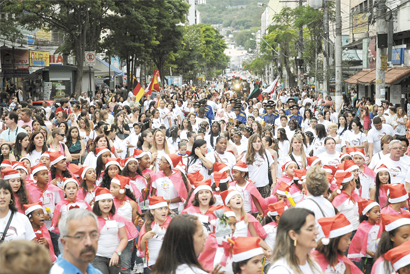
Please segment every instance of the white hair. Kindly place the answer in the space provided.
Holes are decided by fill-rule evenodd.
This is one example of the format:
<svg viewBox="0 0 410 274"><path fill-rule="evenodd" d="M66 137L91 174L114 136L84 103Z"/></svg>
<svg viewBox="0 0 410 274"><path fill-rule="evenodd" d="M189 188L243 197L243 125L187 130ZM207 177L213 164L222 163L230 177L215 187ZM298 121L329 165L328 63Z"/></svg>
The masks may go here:
<svg viewBox="0 0 410 274"><path fill-rule="evenodd" d="M68 222L72 220L82 220L89 216L93 218L94 218L95 221L98 228L98 221L96 216L94 213L84 209L73 209L71 210L70 210L60 218L58 225L60 232L61 237L63 237L67 235L69 235L70 231L69 232Z"/></svg>
<svg viewBox="0 0 410 274"><path fill-rule="evenodd" d="M399 140L396 139L392 140L389 144L389 149L392 149L393 144L398 143L402 146L402 142Z"/></svg>

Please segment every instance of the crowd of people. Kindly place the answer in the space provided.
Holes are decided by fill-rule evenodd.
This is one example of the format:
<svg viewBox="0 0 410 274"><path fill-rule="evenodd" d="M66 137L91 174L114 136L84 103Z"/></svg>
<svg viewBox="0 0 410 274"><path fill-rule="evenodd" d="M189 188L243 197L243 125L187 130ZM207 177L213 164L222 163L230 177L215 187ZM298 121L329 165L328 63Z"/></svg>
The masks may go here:
<svg viewBox="0 0 410 274"><path fill-rule="evenodd" d="M116 273L173 274L178 273L309 274L410 273L410 215L408 202L410 189L409 122L405 110L383 100L382 105L372 104L371 98L359 98L353 89L344 96L341 106L336 106L331 97L308 89L289 88L249 99L247 95L213 87L200 88L185 85L181 87L169 86L136 102L134 94L123 89L98 91L92 99L85 92L77 97L60 99L50 106L45 101L42 107L33 107L31 101L21 102L17 96L11 96L8 108L3 108L0 138L0 257L0 268L10 269L10 273L58 273ZM34 255L46 257L33 262L29 269L17 261ZM37 262L43 263L41 268L32 267Z"/></svg>

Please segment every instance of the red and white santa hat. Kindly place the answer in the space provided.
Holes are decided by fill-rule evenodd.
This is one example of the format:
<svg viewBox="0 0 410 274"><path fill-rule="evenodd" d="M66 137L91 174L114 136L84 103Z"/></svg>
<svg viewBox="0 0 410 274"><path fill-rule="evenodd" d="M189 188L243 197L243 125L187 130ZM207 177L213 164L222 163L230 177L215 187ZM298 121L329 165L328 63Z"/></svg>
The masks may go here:
<svg viewBox="0 0 410 274"><path fill-rule="evenodd" d="M228 176L226 172L214 172L212 175L214 179L215 186L216 186L215 190L218 191L220 191L219 185L221 184L219 183L228 183L229 181L229 180Z"/></svg>
<svg viewBox="0 0 410 274"><path fill-rule="evenodd" d="M354 178L353 174L351 172L347 172L346 171L342 172L338 172L334 177L336 181L337 187L338 185L338 191L336 192L340 193L340 189L342 189L342 184L347 183L353 180Z"/></svg>
<svg viewBox="0 0 410 274"><path fill-rule="evenodd" d="M219 162L215 162L214 167L214 172L225 172L229 170L229 168L225 163Z"/></svg>
<svg viewBox="0 0 410 274"><path fill-rule="evenodd" d="M47 167L41 162L39 162L39 163L31 168L32 172L32 174L33 176L40 171L44 170L48 171Z"/></svg>
<svg viewBox="0 0 410 274"><path fill-rule="evenodd" d="M25 156L21 158L20 158L19 162L23 162L23 160L27 160L31 163L29 164L32 165L32 163L30 159L26 156Z"/></svg>
<svg viewBox="0 0 410 274"><path fill-rule="evenodd" d="M121 170L122 168L120 163L121 159L119 158L112 158L108 157L106 161L105 168L106 169L108 169L109 166L114 165L115 165Z"/></svg>
<svg viewBox="0 0 410 274"><path fill-rule="evenodd" d="M199 170L197 171L192 173L188 173L187 176L190 181L192 186L194 185L194 182L199 181L200 181L204 180L204 176L201 174Z"/></svg>
<svg viewBox="0 0 410 274"><path fill-rule="evenodd" d="M364 159L365 157L365 153L364 149L360 149L353 147L348 147L347 146L346 151L350 156L354 157L354 155L359 155L363 157Z"/></svg>
<svg viewBox="0 0 410 274"><path fill-rule="evenodd" d="M109 190L106 188L101 187L96 190L95 198L95 202L106 199L113 199L113 197Z"/></svg>
<svg viewBox="0 0 410 274"><path fill-rule="evenodd" d="M132 157L127 157L129 158L121 159L120 158L120 163L122 168L126 167L129 162L133 161L137 163L138 166L138 162L136 158Z"/></svg>
<svg viewBox="0 0 410 274"><path fill-rule="evenodd" d="M286 162L286 163L282 165L282 172L285 172L286 170L289 166L289 165L293 163L294 164L296 163L293 161L290 161Z"/></svg>
<svg viewBox="0 0 410 274"><path fill-rule="evenodd" d="M236 216L234 212L228 207L224 206L224 214L228 217L235 217L236 219Z"/></svg>
<svg viewBox="0 0 410 274"><path fill-rule="evenodd" d="M268 207L269 210L268 215L272 216L281 216L286 209L289 209L284 201L280 201L272 204L269 204Z"/></svg>
<svg viewBox="0 0 410 274"><path fill-rule="evenodd" d="M178 163L182 162L182 157L181 155L173 154L167 154L163 156L165 157L165 158L170 165L172 170L173 169L178 165Z"/></svg>
<svg viewBox="0 0 410 274"><path fill-rule="evenodd" d="M44 156L45 157L51 158L50 157L50 151L46 151L42 153L40 157L40 158Z"/></svg>
<svg viewBox="0 0 410 274"><path fill-rule="evenodd" d="M211 192L212 194L212 189L211 187L212 183L212 179L206 179L208 180L200 181L194 181L194 195L198 193L201 190L207 190Z"/></svg>
<svg viewBox="0 0 410 274"><path fill-rule="evenodd" d="M2 172L4 178L2 179L7 180L19 178L21 178L20 173L20 172L10 167L6 167Z"/></svg>
<svg viewBox="0 0 410 274"><path fill-rule="evenodd" d="M372 200L362 200L358 202L359 214L364 215L372 209L372 208L376 206L381 206L378 203Z"/></svg>
<svg viewBox="0 0 410 274"><path fill-rule="evenodd" d="M119 190L120 194L124 194L125 193L125 189L131 189L130 182L130 178L123 176L117 174L111 181L111 183L113 183L119 185L121 189Z"/></svg>
<svg viewBox="0 0 410 274"><path fill-rule="evenodd" d="M351 172L355 170L358 170L359 168L356 163L352 160L346 160L344 163L344 171L349 172Z"/></svg>
<svg viewBox="0 0 410 274"><path fill-rule="evenodd" d="M404 184L400 183L396 183L394 184L387 184L382 186L386 191L389 198L388 201L391 203L397 203L405 201L409 199L409 197L408 193L405 188Z"/></svg>
<svg viewBox="0 0 410 274"><path fill-rule="evenodd" d="M306 173L307 173L306 169L295 169L295 174L293 179L296 180L296 179L300 181L299 183L300 183L306 179Z"/></svg>
<svg viewBox="0 0 410 274"><path fill-rule="evenodd" d="M107 147L98 147L94 150L96 150L96 154L98 154L96 156L97 158L103 154L107 152L111 152L110 151Z"/></svg>
<svg viewBox="0 0 410 274"><path fill-rule="evenodd" d="M400 215L383 214L383 212L381 215L382 225L383 223L382 232L387 231L389 232L398 228L405 225L410 225L410 218Z"/></svg>
<svg viewBox="0 0 410 274"><path fill-rule="evenodd" d="M88 166L84 166L80 167L74 164L70 164L69 166L69 170L74 174L81 180L79 181L83 181L88 170L93 169L95 168Z"/></svg>
<svg viewBox="0 0 410 274"><path fill-rule="evenodd" d="M167 207L168 205L167 201L161 196L151 196L149 200L149 209L155 209L163 207Z"/></svg>
<svg viewBox="0 0 410 274"><path fill-rule="evenodd" d="M410 242L408 241L407 241L402 244L390 250L386 253L384 254L384 258L388 261L390 261L396 273L399 273L399 269L400 269L409 265L410 265Z"/></svg>
<svg viewBox="0 0 410 274"><path fill-rule="evenodd" d="M281 196L286 196L286 190L289 193L290 186L287 184L283 182L280 182L280 184L277 190L276 189L276 194L283 195Z"/></svg>
<svg viewBox="0 0 410 274"><path fill-rule="evenodd" d="M247 260L259 255L263 254L263 250L260 246L259 243L261 239L257 237L238 237L235 239L235 243L233 247L233 254L232 258L233 262L239 262Z"/></svg>
<svg viewBox="0 0 410 274"><path fill-rule="evenodd" d="M6 159L4 160L3 160L0 166L1 167L10 167L11 169L12 165L12 162L10 160Z"/></svg>
<svg viewBox="0 0 410 274"><path fill-rule="evenodd" d="M311 156L313 157L308 157L306 158L307 162L307 166L310 167L314 166L315 165L322 160L318 159L320 158L316 156Z"/></svg>
<svg viewBox="0 0 410 274"><path fill-rule="evenodd" d="M349 221L345 216L344 214L339 214L332 217L327 217L321 218L317 220L321 227L325 236L326 237L321 239L323 245L328 245L330 241L330 239L339 237L347 234L353 231L353 227Z"/></svg>
<svg viewBox="0 0 410 274"><path fill-rule="evenodd" d="M324 169L326 173L331 173L329 174L335 175L335 174L337 170L337 168L335 166L331 165L324 165L322 168Z"/></svg>
<svg viewBox="0 0 410 274"><path fill-rule="evenodd" d="M249 170L248 171L248 166L242 161L240 160L234 165L233 170L237 170L241 172L248 172Z"/></svg>
<svg viewBox="0 0 410 274"><path fill-rule="evenodd" d="M77 186L78 188L79 185L76 179L72 178L63 178L63 189L65 188L68 183L75 183Z"/></svg>
<svg viewBox="0 0 410 274"><path fill-rule="evenodd" d="M137 159L144 157L145 155L149 155L150 159L151 157L151 153L149 151L145 151L138 149L134 149L134 154L133 156Z"/></svg>
<svg viewBox="0 0 410 274"><path fill-rule="evenodd" d="M383 171L387 171L389 174L390 176L390 172L386 165L383 164L379 166L376 170L376 174Z"/></svg>
<svg viewBox="0 0 410 274"><path fill-rule="evenodd" d="M180 171L184 174L186 175L187 167L182 161L174 168Z"/></svg>
<svg viewBox="0 0 410 274"><path fill-rule="evenodd" d="M44 212L43 206L42 208L42 203L40 200L39 202L31 204L25 204L23 205L25 212L25 214L26 216L32 212L38 209L42 209Z"/></svg>
<svg viewBox="0 0 410 274"><path fill-rule="evenodd" d="M342 155L341 153L339 157L340 161L344 161L342 160L346 157L350 157L351 156L347 153L342 153Z"/></svg>
<svg viewBox="0 0 410 274"><path fill-rule="evenodd" d="M48 153L50 154L50 166L52 166L56 164L62 160L66 159L66 157L59 151L54 151L56 152L52 152Z"/></svg>
<svg viewBox="0 0 410 274"><path fill-rule="evenodd" d="M13 165L13 168L16 170L20 170L20 169L25 171L27 175L28 173L28 171L25 166L24 163L18 162L17 164Z"/></svg>
<svg viewBox="0 0 410 274"><path fill-rule="evenodd" d="M220 195L224 203L224 205L227 205L233 196L238 195L240 195L241 196L239 192L233 189L229 189L231 190L227 190L220 193Z"/></svg>

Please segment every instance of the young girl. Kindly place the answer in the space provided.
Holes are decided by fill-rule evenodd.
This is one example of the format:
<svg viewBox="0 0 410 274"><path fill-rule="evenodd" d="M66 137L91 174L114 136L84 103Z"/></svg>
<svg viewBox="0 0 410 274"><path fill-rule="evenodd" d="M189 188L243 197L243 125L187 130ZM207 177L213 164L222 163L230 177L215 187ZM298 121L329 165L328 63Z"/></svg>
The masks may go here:
<svg viewBox="0 0 410 274"><path fill-rule="evenodd" d="M294 183L295 169L296 171L297 167L296 163L292 161L287 161L282 167L283 174L281 178L279 179L279 183L275 185L274 190L273 188L272 194L275 193L279 186L281 182L285 183L290 186L290 194L301 192L300 188L296 185Z"/></svg>
<svg viewBox="0 0 410 274"><path fill-rule="evenodd" d="M77 194L79 186L77 181L73 178L63 178L63 187L64 193L66 198L59 201L54 210L53 215L50 231L52 231L57 234L60 234L58 226L59 219L70 210L76 208L86 209L90 211L92 210L88 203L84 201L77 198ZM59 248L62 252L63 247L59 241Z"/></svg>
<svg viewBox="0 0 410 274"><path fill-rule="evenodd" d="M408 208L408 202L409 196L405 188L404 184L400 183L395 183L397 184L384 185L383 187L386 191L387 193L388 189L390 192L388 196L388 206L384 207L381 212L384 214L397 215L399 214L405 216L410 217L410 215L409 211L404 208Z"/></svg>
<svg viewBox="0 0 410 274"><path fill-rule="evenodd" d="M119 262L120 264L120 257L122 252L126 247L128 243L128 238L125 226L125 219L115 214L116 210L113 201L113 197L107 188L99 188L96 193L95 202L93 209L93 213L97 216L98 224L98 228L100 235L98 239L98 247L95 259L91 262L95 268L99 269L102 273L119 273L120 269Z"/></svg>
<svg viewBox="0 0 410 274"><path fill-rule="evenodd" d="M379 203L381 208L383 208L388 205L387 197L387 193L384 187L383 186L391 183L390 178L390 173L387 167L383 164L377 168L376 181L375 187L372 188L370 192L370 199L375 201Z"/></svg>
<svg viewBox="0 0 410 274"><path fill-rule="evenodd" d="M30 142L28 134L24 133L19 133L16 138L14 150L14 156L15 156L17 161L19 161L21 157L23 157L27 156Z"/></svg>
<svg viewBox="0 0 410 274"><path fill-rule="evenodd" d="M85 166L81 167L81 168L77 166L77 169L74 168L74 164L70 164L70 169L73 170L75 169L76 171L75 174L78 175L79 179L81 183L79 189L77 193L77 197L82 200L86 202L91 206L93 206L96 192L99 187L95 185L96 179L96 173L94 168Z"/></svg>
<svg viewBox="0 0 410 274"><path fill-rule="evenodd" d="M186 141L182 141L178 143L178 150L177 155L180 155L182 157L182 161L185 166L187 165L188 157L189 155L187 153L187 143Z"/></svg>
<svg viewBox="0 0 410 274"><path fill-rule="evenodd" d="M50 152L50 167L51 165L50 172L50 183L55 185L62 189L64 185L63 178L69 178L73 177L67 167L66 157L63 155L58 151L54 152Z"/></svg>
<svg viewBox="0 0 410 274"><path fill-rule="evenodd" d="M353 153L353 160L359 168L360 188L360 193L361 197L367 200L370 199L370 191L375 185L375 179L376 175L373 170L369 169L365 163L364 165L365 158L364 149L357 149L356 147L355 152L351 153L348 154L352 155Z"/></svg>
<svg viewBox="0 0 410 274"><path fill-rule="evenodd" d="M182 177L180 172L176 170L172 170L181 162L181 156L174 154L169 154L161 157L158 163L159 167L159 172L156 173L152 179L152 195L154 196L159 195L165 198L169 204L169 208L177 214L183 210L183 203L187 198L190 187L186 180Z"/></svg>
<svg viewBox="0 0 410 274"><path fill-rule="evenodd" d="M127 231L131 231L127 227L132 227L136 220L139 209L137 204L135 201L135 197L131 191L130 179L124 176L116 175L111 181L110 191L114 199L114 203L116 210L116 214L122 217L127 220L126 227ZM131 264L131 257L133 249L134 243L134 238L128 237L128 243L126 247L123 251L121 255L121 262L122 270L130 272Z"/></svg>
<svg viewBox="0 0 410 274"><path fill-rule="evenodd" d="M220 193L225 205L231 209L235 214L237 222L235 230L234 237L248 237L246 236L259 237L264 240L267 235L260 222L250 214L246 213L243 206L243 200L239 192L235 190L231 189ZM267 256L271 256L272 252L271 248L262 240L261 240L260 245L267 251Z"/></svg>
<svg viewBox="0 0 410 274"><path fill-rule="evenodd" d="M269 211L264 219L264 221L265 225L263 227L266 233L267 233L267 237L265 239L266 244L271 247L275 246L276 236L276 232L279 221L282 214L287 208L286 204L283 200L272 204L269 204L268 207Z"/></svg>
<svg viewBox="0 0 410 274"><path fill-rule="evenodd" d="M71 127L68 132L67 137L66 146L68 147L68 151L69 151L72 158L71 163L77 164L81 164L84 156L86 145L81 139L81 136L79 135L79 131L78 127Z"/></svg>
<svg viewBox="0 0 410 274"><path fill-rule="evenodd" d="M151 179L155 173L149 168L151 164L151 160L150 159L151 153L147 151L143 151L135 148L134 152L134 156L138 162L138 174L135 180L137 186L141 193L141 197L140 201L139 206L144 214L148 208L149 204L149 200L152 189Z"/></svg>
<svg viewBox="0 0 410 274"><path fill-rule="evenodd" d="M175 152L176 151L178 150L178 144L181 140L179 136L180 136L180 132L177 126L174 126L170 128L169 133L170 137L167 138L168 145L173 147Z"/></svg>
<svg viewBox="0 0 410 274"><path fill-rule="evenodd" d="M96 165L96 174L97 180L96 182L97 186L100 186L103 179L104 172L106 163L108 158L111 157L111 153L109 149L106 147L99 147L97 148L96 149L97 162Z"/></svg>
<svg viewBox="0 0 410 274"><path fill-rule="evenodd" d="M212 194L212 190L211 186L212 182L211 179L208 179L204 181L195 181L191 180L191 182L195 187L193 191L194 196L192 201L192 205L183 210L180 214L189 214L197 216L199 220L203 224L204 232L208 234L214 231L214 229L210 222L215 219L215 215L214 215L212 210L210 210L215 203L215 199ZM190 180L193 176L189 176ZM199 172L197 174L201 175ZM194 173L188 174L190 175Z"/></svg>
<svg viewBox="0 0 410 274"><path fill-rule="evenodd" d="M232 173L234 181L230 183L229 189L234 189L240 193L244 200L244 208L246 213L259 213L260 216L264 216L267 213L268 209L265 201L257 189L252 181L248 179L248 168L246 164L239 160L233 168L233 173Z"/></svg>
<svg viewBox="0 0 410 274"><path fill-rule="evenodd" d="M410 240L408 236L410 233L410 219L404 216L396 215L382 214L381 217L383 225L384 231L381 236L378 245L377 256L376 254L377 259L374 263L371 274L388 273L394 273L392 266L390 262L385 260L385 254L390 250Z"/></svg>
<svg viewBox="0 0 410 274"><path fill-rule="evenodd" d="M34 204L28 204L24 205L25 213L31 224L36 235L36 242L48 248L51 261L53 262L57 259L55 255L53 246L49 232L46 227L44 223L45 217L44 211L42 207L42 201Z"/></svg>
<svg viewBox="0 0 410 274"><path fill-rule="evenodd" d="M335 176L337 187L338 185L337 195L332 202L333 206L341 213L345 215L353 227L353 230L357 230L359 225L358 202L363 199L354 191L356 187L356 183L353 174L350 172L346 172L338 171Z"/></svg>
<svg viewBox="0 0 410 274"><path fill-rule="evenodd" d="M30 200L30 198L27 192L24 182L22 184L21 179L20 172L10 167L8 167L1 172L4 176L4 178L3 179L8 181L13 191L15 202L15 204L17 208L20 213L24 214L24 205L29 204Z"/></svg>
<svg viewBox="0 0 410 274"><path fill-rule="evenodd" d="M13 169L19 171L20 175L20 179L22 183L24 186L28 186L26 185L30 184L34 182L28 178L28 173L27 169L24 164L20 162L13 165Z"/></svg>
<svg viewBox="0 0 410 274"><path fill-rule="evenodd" d="M45 152L42 154L41 153L40 160L50 171L50 155L49 153L51 152L47 151Z"/></svg>
<svg viewBox="0 0 410 274"><path fill-rule="evenodd" d="M378 234L380 226L381 216L380 207L378 203L372 200L368 201L367 200L363 200L358 202L360 218L360 224L355 235L354 236L350 245L348 254L348 258L355 262L356 265L366 268L366 273L370 274L374 261L376 254L376 243L378 240Z"/></svg>
<svg viewBox="0 0 410 274"><path fill-rule="evenodd" d="M260 245L261 239L253 237L239 237L235 239L235 243L233 249L233 255L232 257L233 261L232 265L233 273L240 274L255 274L263 272L263 267L262 260L264 252Z"/></svg>
<svg viewBox="0 0 410 274"><path fill-rule="evenodd" d="M316 248L316 249L311 252L313 258L318 263L325 274L332 274L330 273L341 274L349 273L356 274L360 274L364 273L343 254L348 249L350 242L350 238L353 231L353 227L348 220L343 214L339 214L332 217L326 217L318 219L317 221L321 226L325 236L325 238L320 239Z"/></svg>
<svg viewBox="0 0 410 274"><path fill-rule="evenodd" d="M0 146L1 155L0 156L0 163L4 160L16 161L16 159L14 155L12 153L12 148L10 144L6 143L5 143Z"/></svg>
<svg viewBox="0 0 410 274"><path fill-rule="evenodd" d="M308 157L306 158L307 164L307 169L311 167L316 166L322 167L322 164L320 159L316 156L311 156L313 157Z"/></svg>
<svg viewBox="0 0 410 274"><path fill-rule="evenodd" d="M120 174L121 170L120 159L118 158L107 158L106 161L104 173L101 184L100 186L104 188L110 189L111 180L117 175Z"/></svg>
<svg viewBox="0 0 410 274"><path fill-rule="evenodd" d="M138 161L135 157L130 157L125 159L121 159L121 165L123 168L121 175L129 178L130 179L130 183L131 191L134 195L137 201L141 200L142 196L141 191L137 185L141 183L137 183L137 180L141 180L136 178L142 175L140 170L139 169L138 165Z"/></svg>
<svg viewBox="0 0 410 274"><path fill-rule="evenodd" d="M144 267L144 273L148 274L151 273L152 266L156 263L157 258L162 245L163 240L166 230L170 223L172 219L168 214L169 210L167 201L162 197L152 196L149 200L149 209L146 214L145 222L141 229L139 238L138 245L140 252L145 254L146 267Z"/></svg>

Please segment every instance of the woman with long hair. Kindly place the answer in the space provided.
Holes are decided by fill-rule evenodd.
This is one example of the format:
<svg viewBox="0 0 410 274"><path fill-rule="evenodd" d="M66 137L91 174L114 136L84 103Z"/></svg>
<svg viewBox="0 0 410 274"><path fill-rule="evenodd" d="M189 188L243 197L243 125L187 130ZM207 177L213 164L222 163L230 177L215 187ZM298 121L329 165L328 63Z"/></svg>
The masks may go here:
<svg viewBox="0 0 410 274"><path fill-rule="evenodd" d="M184 139L188 139L187 134L192 131L192 126L190 120L188 118L184 118L179 128L180 128L180 139L182 140Z"/></svg>
<svg viewBox="0 0 410 274"><path fill-rule="evenodd" d="M314 129L315 131L316 136L317 136L313 142L312 146L313 146L312 150L313 154L313 156L316 156L325 151L326 151L326 149L324 145L324 140L326 139L327 135L325 127L323 124L317 124Z"/></svg>
<svg viewBox="0 0 410 274"><path fill-rule="evenodd" d="M215 150L216 139L220 136L221 131L221 127L219 123L220 122L214 121L211 125L211 130L210 130L208 135L205 136L205 140L207 141L208 146Z"/></svg>
<svg viewBox="0 0 410 274"><path fill-rule="evenodd" d="M27 158L30 162L32 166L37 165L40 161L41 156L44 152L48 150L48 148L46 144L44 135L40 132L34 132L30 137L30 144L28 148L28 153Z"/></svg>
<svg viewBox="0 0 410 274"><path fill-rule="evenodd" d="M67 145L69 151L72 158L72 163L77 164L82 164L82 161L84 156L85 150L85 146L84 141L80 140L79 129L76 127L71 127L68 132L67 136L66 147Z"/></svg>
<svg viewBox="0 0 410 274"><path fill-rule="evenodd" d="M292 161L296 163L298 168L296 169L304 169L307 167L305 150L304 148L303 139L297 134L292 137L288 153L288 157L286 158L285 162Z"/></svg>
<svg viewBox="0 0 410 274"><path fill-rule="evenodd" d="M126 147L124 147L124 143L116 136L114 127L110 125L104 125L103 128L104 135L106 136L111 147L111 153L113 153L114 154L116 158L125 158L126 151Z"/></svg>
<svg viewBox="0 0 410 274"><path fill-rule="evenodd" d="M153 169L156 173L159 169L158 163L162 156L167 155L172 153L176 153L173 147L169 147L164 134L160 129L159 131L159 129L154 132L153 137L153 145L151 148L150 152L152 153L152 157L151 158L153 161L154 168Z"/></svg>
<svg viewBox="0 0 410 274"><path fill-rule="evenodd" d="M20 213L24 214L25 210L24 209L24 205L31 203L31 199L27 191L26 186L24 182L21 178L20 172L17 170L8 167L2 171L3 177L4 180L8 181L12 189L15 199L15 204L17 208Z"/></svg>
<svg viewBox="0 0 410 274"><path fill-rule="evenodd" d="M213 162L206 157L208 148L207 147L207 143L204 139L199 139L194 142L191 153L188 157L187 164L187 174L192 173L199 171L203 175L205 179L209 178L209 173L208 171L212 169L214 165Z"/></svg>
<svg viewBox="0 0 410 274"><path fill-rule="evenodd" d="M278 158L280 165L281 165L286 162L286 159L288 155L288 152L290 148L290 143L287 136L286 131L284 128L280 128L277 130L278 150L279 154Z"/></svg>
<svg viewBox="0 0 410 274"><path fill-rule="evenodd" d="M347 148L348 147L354 147L359 149L364 148L366 148L367 144L367 138L366 134L361 131L363 127L359 120L360 119L354 118L350 123L349 130L351 131L347 134L346 139Z"/></svg>
<svg viewBox="0 0 410 274"><path fill-rule="evenodd" d="M271 175L272 183L273 185L276 184L276 173L274 161L273 156L266 152L266 151L262 144L262 140L259 134L256 133L251 136L248 141L248 148L245 155L240 159L247 164L249 172L249 179L253 181L261 194L263 198L270 196L270 186L269 175Z"/></svg>
<svg viewBox="0 0 410 274"><path fill-rule="evenodd" d="M100 122L103 121L103 118L102 118L100 110L97 109L92 115L92 121L94 125L96 125Z"/></svg>
<svg viewBox="0 0 410 274"><path fill-rule="evenodd" d="M172 126L169 130L169 136L167 139L168 145L173 147L174 151L178 151L178 145L180 141L181 140L179 136L180 136L180 131L178 127L179 126Z"/></svg>
<svg viewBox="0 0 410 274"><path fill-rule="evenodd" d="M49 136L48 145L49 143L49 150L53 152L55 151L59 151L60 152L66 157L67 161L67 162L71 162L72 158L67 146L63 142L66 135L65 134L62 128L56 128L51 131L51 136Z"/></svg>
<svg viewBox="0 0 410 274"><path fill-rule="evenodd" d="M95 194L98 187L96 184L96 178L97 180L95 168L84 166L75 170L78 170L74 173L79 176L80 185L77 196L81 199L88 203L92 207L94 203ZM72 170L73 166L71 163L70 167Z"/></svg>
<svg viewBox="0 0 410 274"><path fill-rule="evenodd" d="M337 133L340 137L345 138L349 131L348 130L348 126L347 121L345 116L341 115L338 119L338 124Z"/></svg>
<svg viewBox="0 0 410 274"><path fill-rule="evenodd" d="M262 126L259 122L255 121L254 122L253 121L251 125L253 132L254 133L258 133L261 137L262 135Z"/></svg>
<svg viewBox="0 0 410 274"><path fill-rule="evenodd" d="M67 167L67 163L66 158L64 155L57 151L58 152L50 152L50 183L54 185L59 187L60 189L64 189L64 178L69 178L73 177L70 170Z"/></svg>
<svg viewBox="0 0 410 274"><path fill-rule="evenodd" d="M188 118L191 124L193 132L194 130L196 133L199 128L199 124L196 121L196 116L194 112L192 112L187 115L187 120Z"/></svg>
<svg viewBox="0 0 410 274"><path fill-rule="evenodd" d="M88 120L86 117L80 117L78 121L80 138L84 143L87 149L91 147L90 146L93 140L93 133L91 129L92 128L89 122L89 118Z"/></svg>
<svg viewBox="0 0 410 274"><path fill-rule="evenodd" d="M88 154L84 161L84 166L88 166L91 167L96 168L97 164L97 151L96 153L97 148L101 148L106 147L110 152L110 156L108 157L114 157L114 156L111 152L111 147L108 138L103 134L101 134L96 137L91 148L91 150Z"/></svg>
<svg viewBox="0 0 410 274"><path fill-rule="evenodd" d="M268 274L282 273L297 274L309 273L314 274L322 273L319 265L316 264L310 256L310 252L317 247L316 237L319 233L316 224L314 213L308 209L300 208L292 208L285 210L280 219L277 230L277 235L275 245L273 249L272 263L269 269Z"/></svg>
<svg viewBox="0 0 410 274"><path fill-rule="evenodd" d="M395 133L397 137L402 137L403 139L406 135L406 126L408 118L403 109L404 108L399 107L398 109L397 107L397 117L395 121L397 123L397 127L395 129Z"/></svg>
<svg viewBox="0 0 410 274"><path fill-rule="evenodd" d="M304 112L304 117L302 121L302 131L304 131L304 132L311 127L310 122L311 116L312 118L312 113L310 109L305 109Z"/></svg>
<svg viewBox="0 0 410 274"><path fill-rule="evenodd" d="M128 124L126 119L126 115L125 112L121 111L115 115L114 122L113 126L115 131L116 136L120 139L123 140L129 136L130 132L131 132Z"/></svg>
<svg viewBox="0 0 410 274"><path fill-rule="evenodd" d="M140 138L138 140L137 144L137 148L140 150L146 151L150 151L152 146L153 139L153 135L151 130L149 129L142 131Z"/></svg>
<svg viewBox="0 0 410 274"><path fill-rule="evenodd" d="M337 134L337 125L333 123L330 123L328 126L328 136L333 138L334 139L336 143L335 150L338 152L342 153L346 153L346 144L344 140L341 136Z"/></svg>

